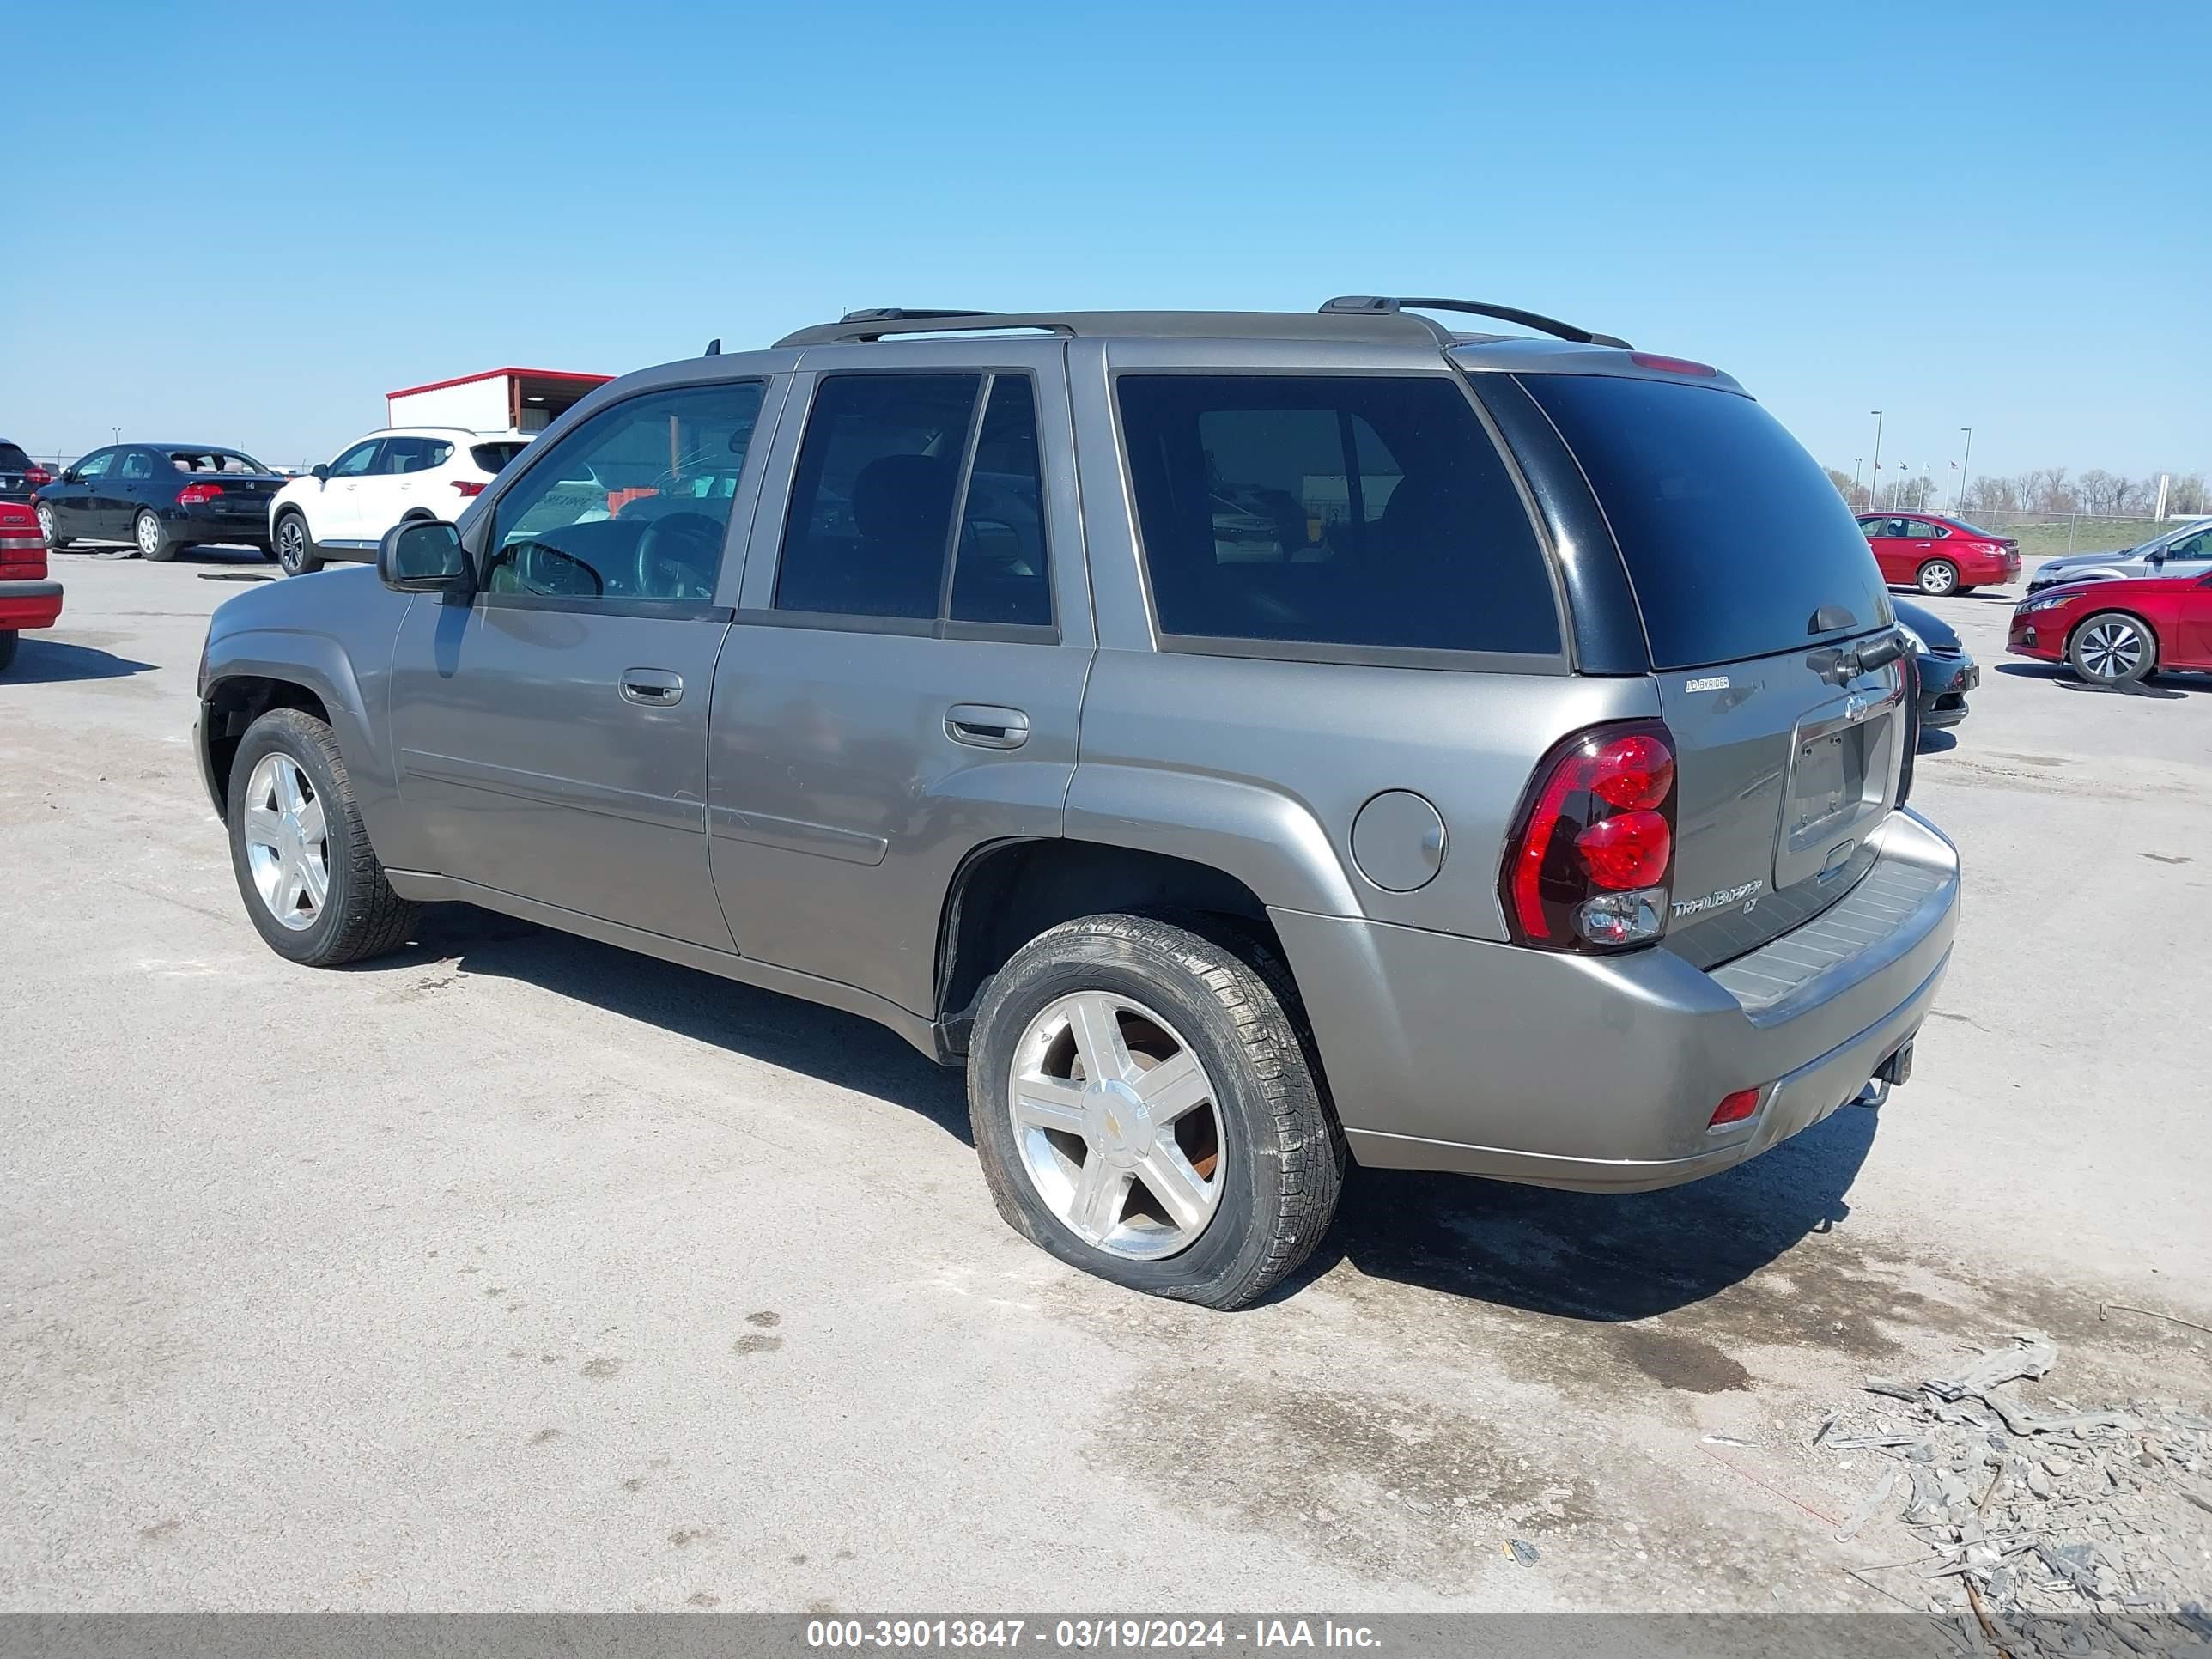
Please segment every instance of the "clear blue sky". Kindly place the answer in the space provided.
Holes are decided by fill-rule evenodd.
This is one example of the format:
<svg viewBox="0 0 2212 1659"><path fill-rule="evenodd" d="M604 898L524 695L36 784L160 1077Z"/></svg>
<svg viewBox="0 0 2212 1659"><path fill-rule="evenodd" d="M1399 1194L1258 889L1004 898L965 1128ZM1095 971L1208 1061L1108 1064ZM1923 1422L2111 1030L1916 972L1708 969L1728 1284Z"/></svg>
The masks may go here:
<svg viewBox="0 0 2212 1659"><path fill-rule="evenodd" d="M137 434L235 442L283 463L323 458L382 417L386 389L507 363L617 372L695 353L714 335L735 349L858 305L1310 307L1334 292L1444 293L1518 303L1729 368L1826 461L1850 469L1886 409L1885 461L1946 465L1971 423L1976 468L2212 469L2212 5L1792 6L1224 4L182 4L75 0L15 33L0 130L16 188L1 288L0 432L42 453Z"/></svg>

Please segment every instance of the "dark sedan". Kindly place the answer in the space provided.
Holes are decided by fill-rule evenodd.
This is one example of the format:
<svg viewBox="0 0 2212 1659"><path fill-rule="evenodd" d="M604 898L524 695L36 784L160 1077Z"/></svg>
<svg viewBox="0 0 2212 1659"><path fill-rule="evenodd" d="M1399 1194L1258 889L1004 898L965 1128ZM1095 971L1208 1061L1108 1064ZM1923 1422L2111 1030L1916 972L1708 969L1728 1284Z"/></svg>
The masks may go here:
<svg viewBox="0 0 2212 1659"><path fill-rule="evenodd" d="M128 443L94 451L64 469L57 479L36 489L37 516L50 548L58 550L77 541L126 541L149 561L167 561L182 548L205 544L250 545L272 558L268 523L269 502L286 479L240 450L202 444Z"/></svg>
<svg viewBox="0 0 2212 1659"><path fill-rule="evenodd" d="M1967 694L1979 685L1979 670L1954 630L1933 611L1912 603L1892 599L1896 618L1914 641L1918 688L1918 725L1923 731L1956 726L1967 716Z"/></svg>

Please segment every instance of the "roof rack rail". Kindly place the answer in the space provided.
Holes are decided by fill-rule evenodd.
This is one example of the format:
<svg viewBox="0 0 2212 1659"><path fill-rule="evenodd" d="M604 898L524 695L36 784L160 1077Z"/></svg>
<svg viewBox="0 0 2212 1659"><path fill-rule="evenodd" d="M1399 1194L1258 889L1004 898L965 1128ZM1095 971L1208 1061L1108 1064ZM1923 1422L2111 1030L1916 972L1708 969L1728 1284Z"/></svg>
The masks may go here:
<svg viewBox="0 0 2212 1659"><path fill-rule="evenodd" d="M1478 315L1510 322L1577 343L1629 349L1629 342L1614 336L1592 332L1544 315L1519 308L1455 299L1352 295L1328 299L1319 309L1325 314L1373 314L1395 313L1407 309L1441 310Z"/></svg>
<svg viewBox="0 0 2212 1659"><path fill-rule="evenodd" d="M1357 313L1196 312L1043 312L1012 313L883 307L851 312L837 322L804 327L775 342L779 349L871 341L902 335L994 331L1036 331L1067 337L1213 337L1352 340L1449 346L1454 337L1437 321L1409 313L1401 315L1389 309L1370 308Z"/></svg>
<svg viewBox="0 0 2212 1659"><path fill-rule="evenodd" d="M800 329L776 342L778 347L873 341L889 335L1003 329L1052 327L1050 320L990 312L954 308L869 307L848 312L836 322ZM1060 327L1057 331L1073 333L1073 328Z"/></svg>

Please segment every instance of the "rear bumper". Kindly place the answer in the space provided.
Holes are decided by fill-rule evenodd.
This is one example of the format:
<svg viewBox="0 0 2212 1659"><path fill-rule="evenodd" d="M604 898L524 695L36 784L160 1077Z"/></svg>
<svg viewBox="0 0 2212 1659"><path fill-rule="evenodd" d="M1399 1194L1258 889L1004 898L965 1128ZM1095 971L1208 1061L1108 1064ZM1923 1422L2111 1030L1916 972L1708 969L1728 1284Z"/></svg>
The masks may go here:
<svg viewBox="0 0 2212 1659"><path fill-rule="evenodd" d="M0 580L0 630L15 631L51 627L60 617L64 591L60 583L50 580Z"/></svg>
<svg viewBox="0 0 2212 1659"><path fill-rule="evenodd" d="M209 503L167 507L161 515L174 537L182 541L258 545L268 544L270 535L266 508L257 504L241 512L239 507Z"/></svg>
<svg viewBox="0 0 2212 1659"><path fill-rule="evenodd" d="M1852 896L1796 931L1723 968L1705 972L1661 948L1612 957L1578 957L1360 920L1273 913L1310 1016L1330 1086L1354 1154L1366 1165L1447 1170L1577 1190L1638 1190L1693 1181L1756 1155L1833 1112L1915 1036L1939 989L1956 925L1960 888L1956 849L1923 818L1900 810L1878 831L1880 858ZM1709 1119L1724 1095L1759 1087L1760 1109L1746 1121L1710 1132Z"/></svg>

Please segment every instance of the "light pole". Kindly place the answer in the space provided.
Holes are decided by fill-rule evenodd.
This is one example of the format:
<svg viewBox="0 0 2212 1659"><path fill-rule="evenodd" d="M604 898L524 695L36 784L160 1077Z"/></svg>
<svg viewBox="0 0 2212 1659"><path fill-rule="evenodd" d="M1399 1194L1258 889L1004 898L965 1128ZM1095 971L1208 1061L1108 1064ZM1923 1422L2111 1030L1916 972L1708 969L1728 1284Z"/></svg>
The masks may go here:
<svg viewBox="0 0 2212 1659"><path fill-rule="evenodd" d="M1965 449L1960 465L1961 475L1954 513L1962 514L1971 455L1972 427L1963 427L1960 429L1965 434Z"/></svg>
<svg viewBox="0 0 2212 1659"><path fill-rule="evenodd" d="M112 426L111 430L112 436L112 441L119 444L119 426Z"/></svg>
<svg viewBox="0 0 2212 1659"><path fill-rule="evenodd" d="M1861 476L1864 457L1854 457L1853 491L1855 495L1861 488Z"/></svg>
<svg viewBox="0 0 2212 1659"><path fill-rule="evenodd" d="M1881 465L1880 457L1883 411L1877 410L1870 412L1876 420L1877 425L1874 447L1872 472L1869 488L1870 495L1870 506L1878 510L1880 507L1879 490Z"/></svg>

